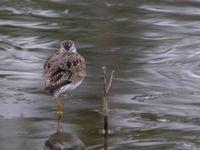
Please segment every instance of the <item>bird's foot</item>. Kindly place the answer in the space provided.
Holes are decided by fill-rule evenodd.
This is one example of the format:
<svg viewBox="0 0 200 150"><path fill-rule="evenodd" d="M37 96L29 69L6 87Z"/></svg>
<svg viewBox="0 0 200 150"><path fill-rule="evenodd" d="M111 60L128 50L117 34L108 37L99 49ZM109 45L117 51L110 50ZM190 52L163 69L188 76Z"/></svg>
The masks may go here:
<svg viewBox="0 0 200 150"><path fill-rule="evenodd" d="M57 113L56 111L57 115L62 115L64 113L61 111L57 111Z"/></svg>

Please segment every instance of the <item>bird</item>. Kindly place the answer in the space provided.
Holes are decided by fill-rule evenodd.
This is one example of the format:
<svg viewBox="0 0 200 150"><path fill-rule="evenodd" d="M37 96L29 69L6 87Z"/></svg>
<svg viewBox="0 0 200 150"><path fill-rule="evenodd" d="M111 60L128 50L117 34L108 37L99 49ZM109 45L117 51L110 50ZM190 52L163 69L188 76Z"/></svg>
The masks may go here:
<svg viewBox="0 0 200 150"><path fill-rule="evenodd" d="M61 112L62 114L61 100L60 96L65 92L69 92L79 86L82 82L86 75L86 68L85 61L84 57L77 52L74 41L70 40L66 40L61 43L61 46L59 50L48 57L45 62L43 68L43 77L45 85L45 89L49 91L52 96L56 99L57 103L57 113L60 117Z"/></svg>

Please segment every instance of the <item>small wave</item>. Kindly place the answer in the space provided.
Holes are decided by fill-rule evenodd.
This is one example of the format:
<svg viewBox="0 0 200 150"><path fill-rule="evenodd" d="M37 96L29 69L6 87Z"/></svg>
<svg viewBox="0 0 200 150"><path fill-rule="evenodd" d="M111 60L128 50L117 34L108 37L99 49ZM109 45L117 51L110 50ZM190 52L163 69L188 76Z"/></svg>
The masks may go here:
<svg viewBox="0 0 200 150"><path fill-rule="evenodd" d="M113 19L118 22L123 22L129 20L129 18L127 17L120 17Z"/></svg>
<svg viewBox="0 0 200 150"><path fill-rule="evenodd" d="M140 101L145 100L152 100L157 99L161 97L166 97L167 96L174 95L174 93L163 93L159 94L151 94L137 95L133 97L132 96L132 100L136 100Z"/></svg>
<svg viewBox="0 0 200 150"><path fill-rule="evenodd" d="M196 147L194 143L188 142L183 142L179 143L176 147L177 150L191 150L198 149L200 148Z"/></svg>
<svg viewBox="0 0 200 150"><path fill-rule="evenodd" d="M33 37L28 36L24 37L24 36L22 37L15 37L13 38L9 37L5 37L2 41L2 43L0 47L2 47L2 48L15 53L19 55L20 54L22 54L29 53L30 56L30 52L31 51L27 52L23 51L23 53L22 52L20 53L16 52L19 50L26 50L37 49L37 48L41 50L42 49L53 49L52 46L53 45L58 41L53 41L41 40L41 37L39 36L31 36Z"/></svg>
<svg viewBox="0 0 200 150"><path fill-rule="evenodd" d="M14 8L2 6L1 8L0 6L0 11L4 12L7 11L17 15L19 14L23 14L23 12Z"/></svg>
<svg viewBox="0 0 200 150"><path fill-rule="evenodd" d="M40 74L35 73L31 72L33 73L29 72L25 72L19 71L21 72L17 71L5 71L1 70L0 73L2 75L6 75L7 77L5 78L10 79L14 79L19 78L17 79L21 78L19 79L23 78L21 79L27 79L31 80L40 79L42 78Z"/></svg>
<svg viewBox="0 0 200 150"><path fill-rule="evenodd" d="M164 5L164 6L153 4L155 5L142 5L138 8L146 10L153 12L162 13L172 14L191 15L195 15L195 16L200 14L200 12L199 8L187 6L188 7L180 7L169 5L170 6Z"/></svg>
<svg viewBox="0 0 200 150"><path fill-rule="evenodd" d="M51 29L55 29L59 28L59 27L49 24L45 22L32 22L24 21L4 20L1 19L0 22L0 26L6 26L21 27L29 28L38 29L46 29L50 30Z"/></svg>
<svg viewBox="0 0 200 150"><path fill-rule="evenodd" d="M11 14L20 15L32 15L41 17L45 17L54 18L61 17L62 14L60 13L55 12L52 10L42 10L30 8L23 9L25 8L20 9L16 9L16 8L1 6L3 7L0 7L0 11L4 12L7 11L13 13Z"/></svg>

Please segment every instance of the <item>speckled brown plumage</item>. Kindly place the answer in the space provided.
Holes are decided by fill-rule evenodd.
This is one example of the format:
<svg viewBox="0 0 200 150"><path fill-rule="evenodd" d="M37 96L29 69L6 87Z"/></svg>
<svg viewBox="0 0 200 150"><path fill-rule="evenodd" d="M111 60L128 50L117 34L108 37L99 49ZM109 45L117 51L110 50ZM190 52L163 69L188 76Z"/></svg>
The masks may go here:
<svg viewBox="0 0 200 150"><path fill-rule="evenodd" d="M85 61L83 57L79 54L77 53L73 42L71 41L66 41L62 43L61 48L58 52L51 55L46 61L44 65L43 74L43 76L45 84L46 89L49 90L52 95L56 97L61 93L65 91L66 90L71 90L75 88L81 83L83 79L86 75L86 70ZM74 45L69 45L72 44Z"/></svg>

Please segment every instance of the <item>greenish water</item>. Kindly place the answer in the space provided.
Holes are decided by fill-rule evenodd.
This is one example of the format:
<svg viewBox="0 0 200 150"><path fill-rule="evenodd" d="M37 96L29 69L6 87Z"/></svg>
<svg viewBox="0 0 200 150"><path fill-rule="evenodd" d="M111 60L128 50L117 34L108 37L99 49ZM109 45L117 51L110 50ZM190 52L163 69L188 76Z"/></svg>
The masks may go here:
<svg viewBox="0 0 200 150"><path fill-rule="evenodd" d="M116 0L31 0L0 0L0 150L41 150L45 141L56 131L55 101L51 97L48 92L43 89L42 72L43 64L46 58L58 49L62 40L71 39L75 41L78 51L85 57L87 65L87 76L82 85L67 96L62 97L64 110L61 128L62 132L72 132L84 142L88 150L103 150L103 145L101 105L102 87L100 78L101 66L106 65L110 72L113 68L116 71L111 94L108 98L110 111L109 120L110 129L112 133L109 137L109 150L200 150L200 40L200 0L126 0L122 1Z"/></svg>

